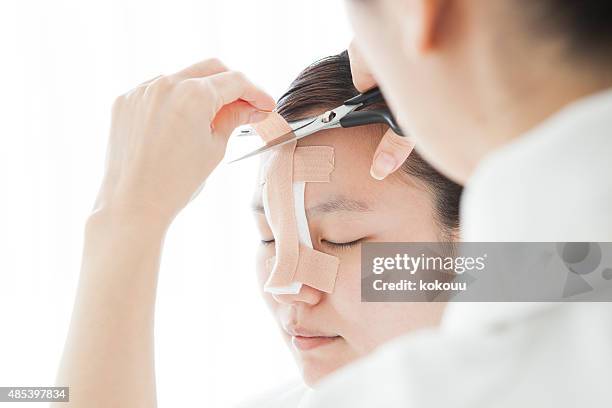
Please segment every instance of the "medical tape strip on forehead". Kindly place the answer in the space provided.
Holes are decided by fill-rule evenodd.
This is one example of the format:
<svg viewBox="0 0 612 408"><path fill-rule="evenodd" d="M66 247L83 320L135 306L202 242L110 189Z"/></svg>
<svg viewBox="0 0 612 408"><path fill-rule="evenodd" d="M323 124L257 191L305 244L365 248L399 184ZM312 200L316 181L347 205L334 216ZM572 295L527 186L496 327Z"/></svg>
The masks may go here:
<svg viewBox="0 0 612 408"><path fill-rule="evenodd" d="M338 258L313 249L304 208L305 182L329 182L334 166L333 159L333 148L328 146L312 146L296 147L296 141L278 148L271 152L267 164L263 170L263 198L266 215L276 241L276 256L269 259L266 264L271 272L263 290L277 294L294 294L299 292L303 283L307 285L332 294L335 283L339 262ZM259 134L270 141L274 138L269 134L261 135L273 129L276 137L291 130L279 114L281 122L275 117L273 126L264 122L266 126L254 126Z"/></svg>

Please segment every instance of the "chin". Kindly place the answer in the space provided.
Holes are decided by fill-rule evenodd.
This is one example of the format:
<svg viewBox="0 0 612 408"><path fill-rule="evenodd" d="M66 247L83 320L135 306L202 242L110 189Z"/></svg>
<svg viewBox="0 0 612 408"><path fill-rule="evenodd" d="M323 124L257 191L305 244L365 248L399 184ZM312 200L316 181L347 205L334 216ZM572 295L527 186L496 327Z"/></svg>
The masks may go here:
<svg viewBox="0 0 612 408"><path fill-rule="evenodd" d="M331 361L323 364L311 362L301 362L302 378L306 385L310 387L315 387L317 384L319 382L342 366L343 364L332 365Z"/></svg>
<svg viewBox="0 0 612 408"><path fill-rule="evenodd" d="M317 385L317 383L344 366L351 363L355 358L345 355L342 353L333 353L336 355L303 355L298 352L295 356L301 371L301 375L306 385L313 387Z"/></svg>

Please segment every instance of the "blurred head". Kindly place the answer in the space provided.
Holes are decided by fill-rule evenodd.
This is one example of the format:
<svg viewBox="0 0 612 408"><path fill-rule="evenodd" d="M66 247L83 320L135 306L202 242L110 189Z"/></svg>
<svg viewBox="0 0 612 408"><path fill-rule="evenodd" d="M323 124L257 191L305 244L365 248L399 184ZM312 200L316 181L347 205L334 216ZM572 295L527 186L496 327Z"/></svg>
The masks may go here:
<svg viewBox="0 0 612 408"><path fill-rule="evenodd" d="M445 174L456 180L465 181L479 160L487 153L536 125L568 103L580 97L612 85L612 3L598 0L367 0L346 0L351 21L355 31L356 44L385 94L401 125L415 137L424 157Z"/></svg>
<svg viewBox="0 0 612 408"><path fill-rule="evenodd" d="M263 295L283 330L283 334L301 368L305 382L312 384L336 369L369 352L384 342L406 332L437 325L444 308L444 303L361 303L360 298L360 244L364 242L387 241L452 241L458 239L458 211L461 187L440 175L414 151L400 171L381 182L370 177L371 157L386 128L382 125L370 125L357 128L327 130L303 139L298 144L334 146L335 166L330 183L306 183L305 204L313 248L341 259L334 292L329 295L304 284L297 295ZM298 120L334 108L358 93L353 86L347 52L317 62L301 73L278 103L278 112L289 121ZM258 276L262 287L268 276L264 261L275 254L275 241L262 210L260 185L255 192L255 211L262 241L258 258Z"/></svg>

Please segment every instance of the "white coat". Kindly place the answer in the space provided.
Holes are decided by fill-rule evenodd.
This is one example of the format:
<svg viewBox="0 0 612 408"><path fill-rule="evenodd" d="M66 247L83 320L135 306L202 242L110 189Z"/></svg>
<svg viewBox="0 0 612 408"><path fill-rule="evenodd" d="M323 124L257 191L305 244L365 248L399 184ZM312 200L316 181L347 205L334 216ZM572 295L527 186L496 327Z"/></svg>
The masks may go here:
<svg viewBox="0 0 612 408"><path fill-rule="evenodd" d="M406 335L383 346L371 356L336 372L303 398L299 406L303 408L380 407L424 408L463 407L511 408L522 407L612 407L612 303L450 303L440 329ZM479 166L467 185L462 203L463 240L471 241L612 241L612 89L575 102L529 132L487 157Z"/></svg>

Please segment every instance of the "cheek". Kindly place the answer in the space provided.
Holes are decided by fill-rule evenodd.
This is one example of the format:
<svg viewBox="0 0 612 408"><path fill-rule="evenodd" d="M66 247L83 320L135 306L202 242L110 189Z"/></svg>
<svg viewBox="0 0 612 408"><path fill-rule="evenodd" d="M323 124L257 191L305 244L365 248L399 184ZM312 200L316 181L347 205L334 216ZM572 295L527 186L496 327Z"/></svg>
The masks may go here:
<svg viewBox="0 0 612 408"><path fill-rule="evenodd" d="M381 19L384 15L383 11L385 7L380 4L387 0L345 0L346 11L354 31L357 36L360 37L365 34L369 34L376 31L376 30L381 24Z"/></svg>
<svg viewBox="0 0 612 408"><path fill-rule="evenodd" d="M367 61L370 61L370 65L376 63L375 55L397 54L397 46L401 43L402 37L398 32L397 26L398 22L405 22L406 18L400 18L397 14L402 12L398 5L396 0L345 0L347 12L350 21L360 50L365 56Z"/></svg>
<svg viewBox="0 0 612 408"><path fill-rule="evenodd" d="M397 337L422 329L435 327L439 325L446 303L436 302L429 303L425 302L385 303L376 303L362 303L357 307L360 319L358 328L362 331L358 350L363 355L371 352L379 346Z"/></svg>
<svg viewBox="0 0 612 408"><path fill-rule="evenodd" d="M361 302L361 285L360 250L357 248L341 256L340 267L334 293L328 298L341 322L340 333L354 352L361 356L371 353L376 348L382 344L399 336L417 330L438 325L445 307L445 303L371 303Z"/></svg>
<svg viewBox="0 0 612 408"><path fill-rule="evenodd" d="M360 275L360 248L358 246L344 254L334 254L340 258L339 269L334 294L332 295L340 294L345 303L351 303L360 302L360 284L361 280Z"/></svg>
<svg viewBox="0 0 612 408"><path fill-rule="evenodd" d="M269 276L270 271L267 266L267 261L270 257L274 256L274 245L270 245L266 246L260 246L257 252L256 261L256 271L257 279L261 295L264 300L270 309L274 311L278 305L278 304L269 293L263 291L263 287Z"/></svg>
<svg viewBox="0 0 612 408"><path fill-rule="evenodd" d="M360 249L357 247L342 254L333 254L340 258L339 268L334 292L328 296L328 300L336 315L339 323L338 331L343 337L349 346L359 354L363 353L365 348L364 341L364 335L368 330L368 323L364 321L361 315L361 292Z"/></svg>
<svg viewBox="0 0 612 408"><path fill-rule="evenodd" d="M262 246L257 250L256 257L256 270L257 278L260 289L263 289L264 284L268 277L269 273L268 269L266 265L267 261L270 257L274 255L274 252L269 250L267 246Z"/></svg>

